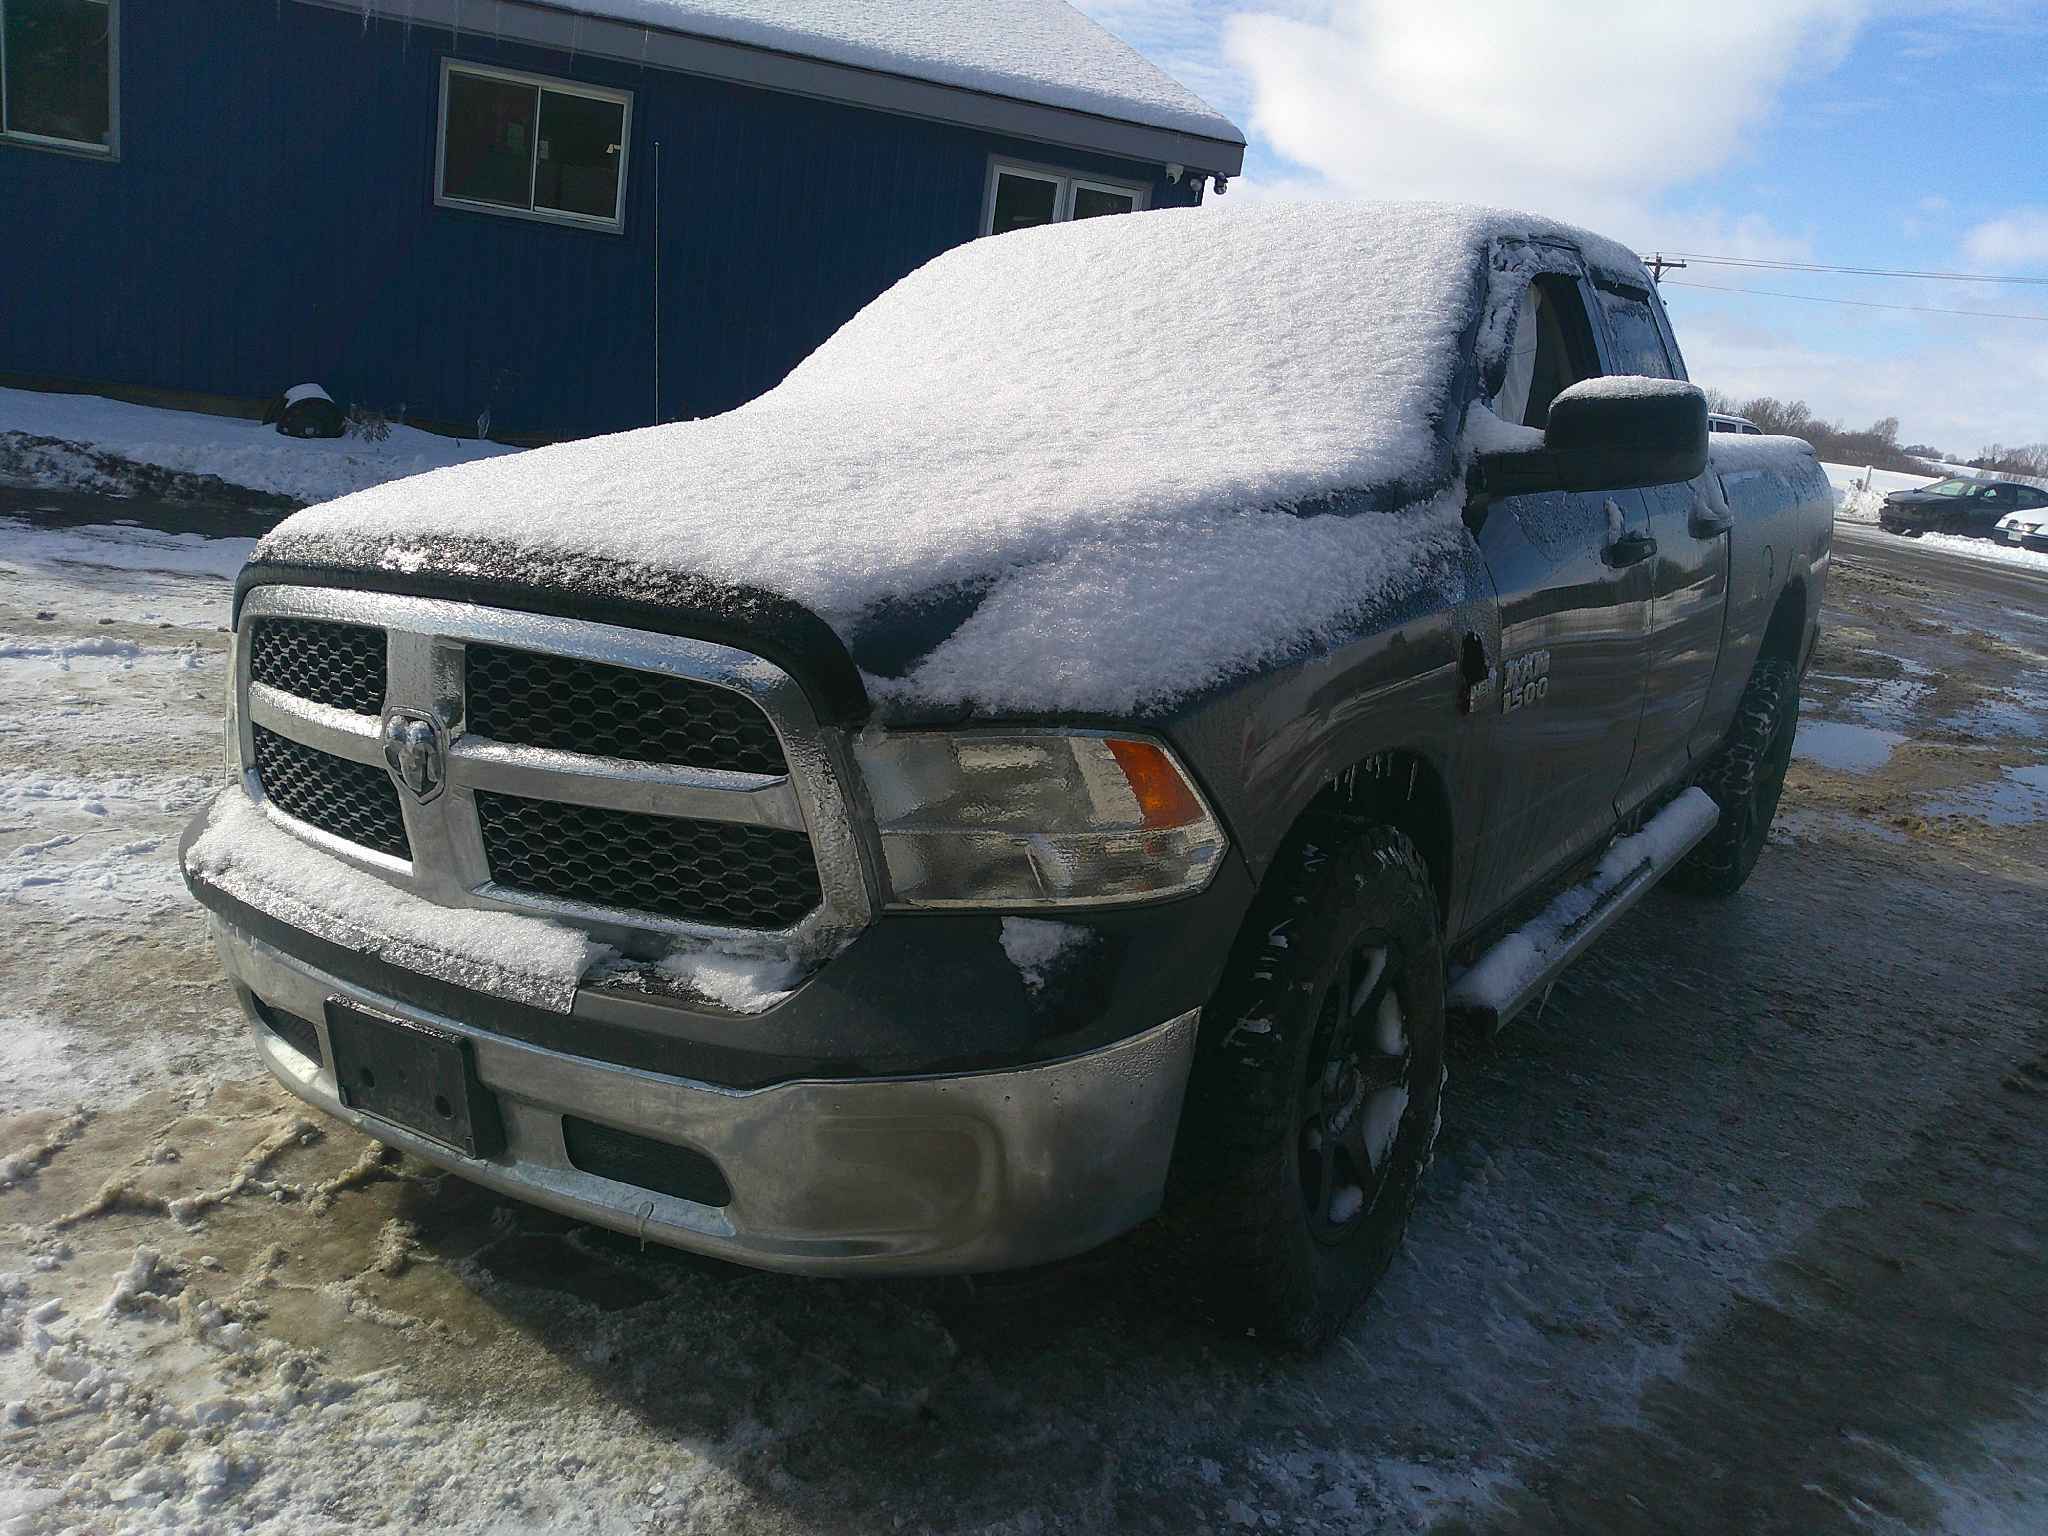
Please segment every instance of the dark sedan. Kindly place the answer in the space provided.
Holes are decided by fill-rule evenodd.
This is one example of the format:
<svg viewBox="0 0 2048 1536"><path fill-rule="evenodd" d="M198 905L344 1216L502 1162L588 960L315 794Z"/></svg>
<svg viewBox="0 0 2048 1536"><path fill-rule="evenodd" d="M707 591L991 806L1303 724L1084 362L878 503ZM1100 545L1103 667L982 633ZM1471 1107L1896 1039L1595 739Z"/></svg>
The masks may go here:
<svg viewBox="0 0 2048 1536"><path fill-rule="evenodd" d="M1886 496L1880 512L1880 524L1889 532L1909 535L1929 531L1996 537L1999 520L2016 511L2048 507L2048 492L2010 482L1952 477L1915 490L1893 492Z"/></svg>

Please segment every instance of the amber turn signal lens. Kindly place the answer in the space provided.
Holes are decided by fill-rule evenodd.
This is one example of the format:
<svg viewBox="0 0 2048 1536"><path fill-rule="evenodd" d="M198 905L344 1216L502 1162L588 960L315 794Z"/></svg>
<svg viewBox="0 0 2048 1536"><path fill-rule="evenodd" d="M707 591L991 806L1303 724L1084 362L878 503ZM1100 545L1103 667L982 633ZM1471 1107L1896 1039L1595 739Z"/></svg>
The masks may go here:
<svg viewBox="0 0 2048 1536"><path fill-rule="evenodd" d="M1206 814L1177 767L1160 746L1145 741L1111 738L1106 744L1138 800L1144 828L1151 830L1177 828L1202 820Z"/></svg>

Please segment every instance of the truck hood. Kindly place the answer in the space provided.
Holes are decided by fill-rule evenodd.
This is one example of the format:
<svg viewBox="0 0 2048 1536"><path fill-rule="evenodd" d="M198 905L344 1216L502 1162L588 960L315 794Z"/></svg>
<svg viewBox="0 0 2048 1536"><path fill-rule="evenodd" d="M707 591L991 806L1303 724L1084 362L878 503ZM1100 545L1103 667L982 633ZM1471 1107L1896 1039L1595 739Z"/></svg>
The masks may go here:
<svg viewBox="0 0 2048 1536"><path fill-rule="evenodd" d="M679 580L768 594L817 614L855 657L876 700L955 712L1141 715L1354 626L1374 604L1456 565L1463 538L1452 390L1478 327L1484 260L1496 236L1566 233L1598 264L1641 272L1626 251L1521 215L1430 205L1163 211L1056 226L978 241L935 259L870 305L769 394L731 413L461 466L367 491L291 517L257 549L258 561L304 568L485 575L532 588L605 582L656 591Z"/></svg>

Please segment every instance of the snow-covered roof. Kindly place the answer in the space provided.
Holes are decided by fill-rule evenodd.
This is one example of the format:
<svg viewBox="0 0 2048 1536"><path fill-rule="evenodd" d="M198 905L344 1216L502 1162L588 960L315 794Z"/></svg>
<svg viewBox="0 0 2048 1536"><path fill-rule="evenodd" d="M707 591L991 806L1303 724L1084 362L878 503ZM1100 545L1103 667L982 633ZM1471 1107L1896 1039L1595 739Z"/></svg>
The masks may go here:
<svg viewBox="0 0 2048 1536"><path fill-rule="evenodd" d="M1182 159L1192 167L1235 175L1241 164L1244 136L1234 124L1130 46L1062 0L313 0L472 32L624 58L640 65L667 65L929 116L957 116L959 101L944 94L961 92L1185 136L1180 149L1171 138L1148 145L1087 144L1088 135L1001 114L980 125L1115 152L1135 149L1137 158ZM752 62L718 58L715 47L678 58L658 43L681 38L755 52ZM809 73L774 67L777 58L810 65ZM548 12L573 21L573 25L537 26Z"/></svg>
<svg viewBox="0 0 2048 1536"><path fill-rule="evenodd" d="M563 8L689 33L1242 143L1242 134L1231 122L1128 45L1062 0L560 0Z"/></svg>
<svg viewBox="0 0 2048 1536"><path fill-rule="evenodd" d="M931 601L957 611L930 652L867 681L891 706L1126 713L1159 706L1340 628L1428 567L1461 558L1453 375L1481 295L1481 263L1496 236L1576 237L1594 264L1648 282L1624 249L1521 215L1451 205L1311 205L1162 211L1051 226L980 240L936 258L873 302L768 394L726 415L545 448L367 491L290 518L258 550L275 559L419 569L482 567L545 582L586 556L658 578L682 572L774 592L812 608L868 663L861 637ZM1332 492L1369 489L1371 510L1329 507Z"/></svg>

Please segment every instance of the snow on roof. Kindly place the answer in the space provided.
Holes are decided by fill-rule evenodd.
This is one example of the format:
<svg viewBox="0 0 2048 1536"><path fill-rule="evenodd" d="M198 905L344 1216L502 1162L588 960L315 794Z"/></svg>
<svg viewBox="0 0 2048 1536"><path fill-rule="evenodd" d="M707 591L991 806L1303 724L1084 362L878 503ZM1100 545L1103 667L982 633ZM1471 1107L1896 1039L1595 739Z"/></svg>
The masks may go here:
<svg viewBox="0 0 2048 1536"><path fill-rule="evenodd" d="M1462 558L1452 377L1481 295L1481 264L1494 237L1573 234L1520 215L1446 205L1316 205L1161 211L1045 227L975 242L934 259L869 305L770 393L724 416L566 444L379 487L292 517L259 547L258 557L317 564L496 570L525 580L565 582L568 564L592 556L657 578L679 572L769 590L808 606L835 627L895 715L926 708L1132 713L1158 707L1355 623L1363 608ZM928 653L883 667L861 640L930 601L958 608ZM1628 252L1582 236L1596 265L1642 271ZM1371 501L1330 502L1345 490L1373 490Z"/></svg>
<svg viewBox="0 0 2048 1536"><path fill-rule="evenodd" d="M539 0L553 7L919 79L1243 144L1243 135L1231 122L1138 52L1061 0Z"/></svg>

